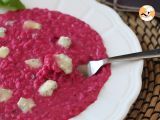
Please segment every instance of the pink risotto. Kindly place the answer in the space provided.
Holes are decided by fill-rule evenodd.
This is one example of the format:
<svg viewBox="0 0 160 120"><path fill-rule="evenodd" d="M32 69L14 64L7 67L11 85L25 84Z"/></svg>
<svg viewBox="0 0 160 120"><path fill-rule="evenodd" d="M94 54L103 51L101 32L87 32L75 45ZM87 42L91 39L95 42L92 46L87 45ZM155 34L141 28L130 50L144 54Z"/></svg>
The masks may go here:
<svg viewBox="0 0 160 120"><path fill-rule="evenodd" d="M88 61L101 59L107 57L106 50L99 34L95 31L87 24L74 17L55 11L49 11L46 9L38 9L36 8L31 10L29 9L12 12L0 15L0 120L67 120L79 114L83 111L90 105L95 102L102 87L109 77L111 73L109 64L107 65L98 72L98 74L88 78L84 77L77 69L78 65L87 63Z"/></svg>

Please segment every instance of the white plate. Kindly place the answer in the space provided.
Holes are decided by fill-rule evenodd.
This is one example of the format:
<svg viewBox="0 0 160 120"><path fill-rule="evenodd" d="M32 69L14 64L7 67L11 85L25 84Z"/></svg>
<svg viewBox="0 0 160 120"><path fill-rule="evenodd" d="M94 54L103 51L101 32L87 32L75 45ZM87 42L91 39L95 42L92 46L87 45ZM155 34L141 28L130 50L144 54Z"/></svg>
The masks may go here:
<svg viewBox="0 0 160 120"><path fill-rule="evenodd" d="M107 48L109 56L111 56L129 53L141 51L141 48L137 38L134 34L122 21L115 11L110 8L105 6L98 3L94 0L35 0L31 2L30 0L22 0L28 8L38 7L43 8L47 8L53 10L57 10L74 16L84 21L93 27L102 37L104 41L104 44ZM108 82L104 86L99 95L98 99L95 103L91 105L83 112L71 120L122 120L126 115L130 107L136 99L140 91L141 85L141 76L143 65L143 61L138 61L136 62L128 62L122 63L112 64L112 74Z"/></svg>

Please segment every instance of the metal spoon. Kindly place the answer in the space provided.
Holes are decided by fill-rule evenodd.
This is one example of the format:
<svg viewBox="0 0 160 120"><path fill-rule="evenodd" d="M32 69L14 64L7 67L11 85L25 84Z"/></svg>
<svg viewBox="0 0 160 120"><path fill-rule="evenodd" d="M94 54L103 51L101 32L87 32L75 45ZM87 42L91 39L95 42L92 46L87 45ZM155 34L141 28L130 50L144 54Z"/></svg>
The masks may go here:
<svg viewBox="0 0 160 120"><path fill-rule="evenodd" d="M156 50L147 51L143 52L140 52L129 54L117 56L104 59L95 61L89 61L87 64L78 66L78 70L86 76L89 77L97 73L100 68L109 63L118 62L128 61L139 60L143 59L150 58L160 57L160 49L156 49Z"/></svg>

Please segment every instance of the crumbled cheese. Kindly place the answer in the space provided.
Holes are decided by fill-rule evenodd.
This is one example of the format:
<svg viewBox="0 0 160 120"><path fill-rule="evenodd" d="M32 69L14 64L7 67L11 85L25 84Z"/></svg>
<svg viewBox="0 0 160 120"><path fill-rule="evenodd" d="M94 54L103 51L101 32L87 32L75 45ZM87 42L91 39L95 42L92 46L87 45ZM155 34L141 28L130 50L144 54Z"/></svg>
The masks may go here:
<svg viewBox="0 0 160 120"><path fill-rule="evenodd" d="M41 29L42 25L41 27L41 24L31 20L28 20L24 22L23 27L23 28L28 29Z"/></svg>
<svg viewBox="0 0 160 120"><path fill-rule="evenodd" d="M34 68L38 68L42 66L42 64L40 60L38 59L28 59L30 60L25 60L25 65L26 63L29 67Z"/></svg>
<svg viewBox="0 0 160 120"><path fill-rule="evenodd" d="M6 33L5 35L6 32L6 28L2 27L0 27L0 37L5 37Z"/></svg>
<svg viewBox="0 0 160 120"><path fill-rule="evenodd" d="M65 73L66 74L70 74L72 71L72 65L73 67L72 63L72 59L71 58L64 54L57 54L56 56L55 54L56 61L60 69L61 68Z"/></svg>
<svg viewBox="0 0 160 120"><path fill-rule="evenodd" d="M0 88L0 102L5 102L9 100L12 96L12 91L8 89Z"/></svg>
<svg viewBox="0 0 160 120"><path fill-rule="evenodd" d="M27 112L31 111L32 108L36 106L35 102L30 98L26 99L26 98L21 97L18 102L17 104L20 109L21 109L23 113L27 113Z"/></svg>
<svg viewBox="0 0 160 120"><path fill-rule="evenodd" d="M41 96L52 96L54 90L57 89L57 82L52 80L47 80L47 81L43 83L40 87L38 91Z"/></svg>
<svg viewBox="0 0 160 120"><path fill-rule="evenodd" d="M61 36L58 41L57 44L61 46L61 47L68 48L70 47L71 43L71 39L68 37Z"/></svg>
<svg viewBox="0 0 160 120"><path fill-rule="evenodd" d="M6 58L10 51L8 47L6 47L2 46L1 48L0 46L0 58Z"/></svg>

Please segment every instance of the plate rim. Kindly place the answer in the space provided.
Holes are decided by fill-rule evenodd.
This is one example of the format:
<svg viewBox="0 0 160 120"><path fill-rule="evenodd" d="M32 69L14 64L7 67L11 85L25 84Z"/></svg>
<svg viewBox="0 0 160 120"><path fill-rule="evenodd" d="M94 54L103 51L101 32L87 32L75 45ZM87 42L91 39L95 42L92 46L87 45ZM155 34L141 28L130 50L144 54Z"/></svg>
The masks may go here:
<svg viewBox="0 0 160 120"><path fill-rule="evenodd" d="M141 77L143 70L144 62L145 61L141 60L137 62L137 67L135 67L134 75L135 73L134 79L138 79L136 80L138 81L136 85L137 85L137 88L135 92L134 93L134 97L132 97L132 98L125 101L125 104L127 104L125 108L123 106L123 114L121 110L121 114L118 115L117 113L116 118L112 119L114 120L117 120L117 118L121 120L123 120L126 116L130 109L130 108L132 105L136 100L140 92L142 84L142 77ZM122 26L124 26L120 29L126 29L125 32L127 31L129 35L135 39L134 41L132 40L132 43L131 42L131 41L128 41L130 45L132 44L132 46L134 43L134 50L138 51L136 52L141 52L142 50L140 43L140 42L135 34L131 29L132 28L129 28L120 17L116 11L108 6L100 3L95 0L91 0L89 1L93 2L95 8L95 10L97 6L100 10L101 9L108 11L108 10L112 12L113 13L112 16L115 16L113 17L117 19L115 21L117 25ZM133 76L132 79L133 81ZM133 50L133 47L132 48Z"/></svg>

